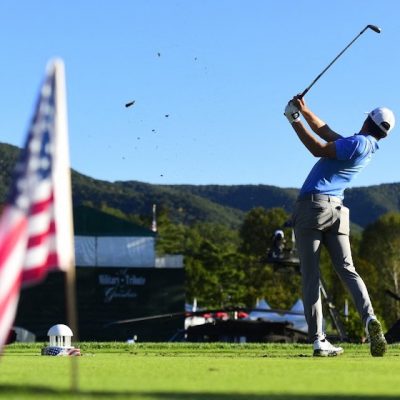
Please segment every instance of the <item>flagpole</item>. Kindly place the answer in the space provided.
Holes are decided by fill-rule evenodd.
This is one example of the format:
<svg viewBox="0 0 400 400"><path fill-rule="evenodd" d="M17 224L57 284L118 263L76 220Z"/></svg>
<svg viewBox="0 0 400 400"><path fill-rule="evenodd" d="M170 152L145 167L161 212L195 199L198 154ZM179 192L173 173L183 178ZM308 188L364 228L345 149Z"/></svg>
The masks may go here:
<svg viewBox="0 0 400 400"><path fill-rule="evenodd" d="M68 131L66 95L65 70L63 61L59 59L51 61L50 68L55 68L56 90L56 122L55 153L58 155L55 157L54 182L56 203L56 221L61 225L60 229L65 235L57 235L57 245L59 257L59 264L60 269L65 271L65 287L67 318L69 326L73 332L74 342L79 342L78 323L76 296L76 279L73 224L71 178L69 156ZM79 392L79 380L78 357L71 356L71 392Z"/></svg>
<svg viewBox="0 0 400 400"><path fill-rule="evenodd" d="M79 341L78 330L77 312L76 297L76 282L75 265L71 265L71 267L67 270L65 275L66 291L66 296L67 316L69 325L74 335L74 342ZM79 370L78 357L75 356L71 356L71 391L76 393L79 392Z"/></svg>

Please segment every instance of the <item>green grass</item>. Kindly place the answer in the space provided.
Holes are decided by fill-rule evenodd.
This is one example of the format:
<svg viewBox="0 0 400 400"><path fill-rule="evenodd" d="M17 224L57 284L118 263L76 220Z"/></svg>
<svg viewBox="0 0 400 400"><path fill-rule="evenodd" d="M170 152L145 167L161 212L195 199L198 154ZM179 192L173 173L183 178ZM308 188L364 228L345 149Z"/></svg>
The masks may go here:
<svg viewBox="0 0 400 400"><path fill-rule="evenodd" d="M383 358L372 358L366 345L345 345L345 355L332 358L312 358L310 345L244 344L140 344L130 345L118 343L82 343L80 347L84 356L79 358L53 357L40 356L41 344L8 346L0 362L0 399L109 399L176 400L298 400L323 399L327 400L400 399L400 346L390 346L387 356ZM78 370L79 382L79 392L75 394L70 393L71 382L70 375L73 366Z"/></svg>

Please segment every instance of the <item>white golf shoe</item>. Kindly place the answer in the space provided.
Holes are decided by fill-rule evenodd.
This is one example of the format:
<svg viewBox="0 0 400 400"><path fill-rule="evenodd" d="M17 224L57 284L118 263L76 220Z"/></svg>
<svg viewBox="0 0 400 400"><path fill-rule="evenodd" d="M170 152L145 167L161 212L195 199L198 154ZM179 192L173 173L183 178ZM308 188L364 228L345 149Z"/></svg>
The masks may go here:
<svg viewBox="0 0 400 400"><path fill-rule="evenodd" d="M327 339L323 339L323 340L318 339L314 341L313 347L314 351L313 352L313 356L325 357L330 356L337 356L343 353L344 351L342 347L336 347L331 344Z"/></svg>
<svg viewBox="0 0 400 400"><path fill-rule="evenodd" d="M366 332L369 339L370 345L370 352L372 356L377 357L382 357L386 353L387 349L387 343L384 335L382 329L381 325L377 319L373 317L368 317L366 324Z"/></svg>

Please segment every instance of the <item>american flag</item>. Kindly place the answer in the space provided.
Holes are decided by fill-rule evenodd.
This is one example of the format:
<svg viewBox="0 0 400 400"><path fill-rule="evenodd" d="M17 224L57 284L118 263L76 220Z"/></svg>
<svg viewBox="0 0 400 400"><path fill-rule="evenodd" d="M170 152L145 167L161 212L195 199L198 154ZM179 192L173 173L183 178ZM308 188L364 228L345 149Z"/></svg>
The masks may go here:
<svg viewBox="0 0 400 400"><path fill-rule="evenodd" d="M53 346L49 346L44 348L41 350L41 355L54 356L81 356L81 353L79 348L70 347L70 348L61 347Z"/></svg>
<svg viewBox="0 0 400 400"><path fill-rule="evenodd" d="M65 270L73 264L72 213L70 197L70 184L68 156L68 147L61 149L68 142L67 138L64 77L63 65L61 61L56 61L49 65L48 72L41 89L26 141L15 169L10 191L0 222L0 349L3 347L15 317L21 284L33 284L41 281L50 269L56 268ZM62 241L64 248L60 251ZM58 215L65 215L61 219Z"/></svg>

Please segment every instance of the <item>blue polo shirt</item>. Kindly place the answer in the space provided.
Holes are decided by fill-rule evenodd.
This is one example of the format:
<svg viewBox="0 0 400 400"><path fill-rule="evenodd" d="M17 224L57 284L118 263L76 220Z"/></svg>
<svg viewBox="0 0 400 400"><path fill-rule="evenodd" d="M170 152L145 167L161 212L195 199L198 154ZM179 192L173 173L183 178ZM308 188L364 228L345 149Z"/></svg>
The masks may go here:
<svg viewBox="0 0 400 400"><path fill-rule="evenodd" d="M377 141L373 136L360 134L349 137L335 140L336 150L336 159L322 158L313 166L300 191L300 195L308 193L314 193L326 194L343 198L344 196L344 190L348 187L355 176L370 162L373 153L379 148Z"/></svg>

